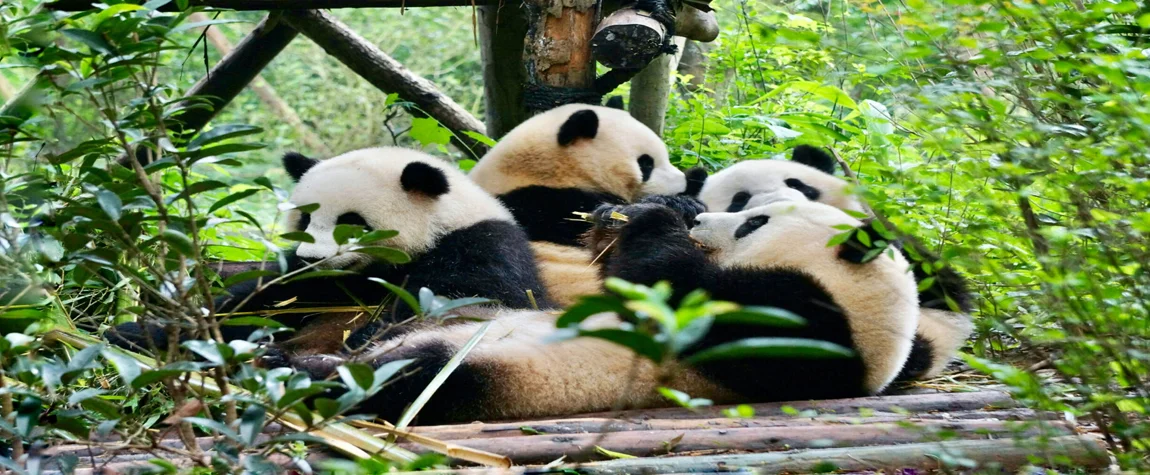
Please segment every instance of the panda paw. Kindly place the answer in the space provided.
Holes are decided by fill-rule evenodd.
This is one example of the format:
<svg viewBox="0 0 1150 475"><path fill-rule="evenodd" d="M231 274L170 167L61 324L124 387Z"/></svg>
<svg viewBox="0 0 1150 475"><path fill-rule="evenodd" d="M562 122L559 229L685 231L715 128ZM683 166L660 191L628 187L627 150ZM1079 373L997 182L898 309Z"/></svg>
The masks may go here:
<svg viewBox="0 0 1150 475"><path fill-rule="evenodd" d="M272 369L286 367L291 367L291 363L290 356L282 349L276 346L272 346L267 348L263 355L256 361L256 366L267 369Z"/></svg>
<svg viewBox="0 0 1150 475"><path fill-rule="evenodd" d="M697 215L707 211L705 205L696 197L684 194L678 195L652 195L644 198L639 201L640 204L646 203L662 205L671 209L679 213L685 223L689 226L694 222Z"/></svg>

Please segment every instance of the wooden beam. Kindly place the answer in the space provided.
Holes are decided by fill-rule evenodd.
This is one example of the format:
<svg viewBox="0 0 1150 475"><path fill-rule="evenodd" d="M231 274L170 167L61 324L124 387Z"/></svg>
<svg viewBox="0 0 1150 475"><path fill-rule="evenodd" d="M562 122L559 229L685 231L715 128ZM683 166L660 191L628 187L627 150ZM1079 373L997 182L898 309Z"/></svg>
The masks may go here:
<svg viewBox="0 0 1150 475"><path fill-rule="evenodd" d="M219 9L247 11L303 10L314 9L354 8L401 8L469 6L499 4L498 0L477 0L473 2L468 0L190 0L188 4L192 7L209 7ZM44 5L46 9L61 11L82 11L96 8L92 4L102 2L98 0L58 0ZM159 9L163 11L174 11L178 9L176 2L171 2Z"/></svg>
<svg viewBox="0 0 1150 475"><path fill-rule="evenodd" d="M331 152L315 132L304 123L295 110L286 101L282 99L271 85L258 74L253 79L249 85L250 89L270 108L274 115L293 127L304 145L313 151L320 153L324 156L332 156ZM207 39L217 51L224 55L230 54L235 48L217 25L210 25L204 28L204 33ZM205 22L210 19L202 13L193 13L189 19L195 22Z"/></svg>
<svg viewBox="0 0 1150 475"><path fill-rule="evenodd" d="M481 157L487 151L487 146L466 136L462 132L470 131L486 134L484 124L439 90L429 81L413 73L400 63L351 30L329 13L317 10L299 10L284 13L284 19L290 24L352 70L384 92L397 93L400 99L414 103L425 115L437 120L455 134L454 144L461 150L475 158Z"/></svg>
<svg viewBox="0 0 1150 475"><path fill-rule="evenodd" d="M176 119L179 123L172 130L183 131L196 131L202 128L213 118L253 80L298 34L296 30L280 21L278 14L271 14L263 19L230 53L226 55L202 78L187 92L185 96L206 96L211 107L206 109L198 102L189 103L188 109Z"/></svg>

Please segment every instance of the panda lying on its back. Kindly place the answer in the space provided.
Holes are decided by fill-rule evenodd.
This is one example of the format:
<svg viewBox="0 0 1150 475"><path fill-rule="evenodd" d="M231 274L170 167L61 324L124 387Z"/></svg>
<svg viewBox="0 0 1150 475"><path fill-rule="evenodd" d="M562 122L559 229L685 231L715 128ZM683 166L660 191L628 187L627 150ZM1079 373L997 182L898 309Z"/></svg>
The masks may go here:
<svg viewBox="0 0 1150 475"><path fill-rule="evenodd" d="M900 256L884 253L867 262L860 262L865 251L849 246L825 247L839 224L860 225L840 210L817 203L778 203L736 214L712 213L698 215L699 225L689 231L679 212L660 205L640 204L601 210L600 217L616 210L630 219L620 227L603 222L618 236L608 264L608 274L645 284L671 280L678 298L700 287L717 299L782 308L807 319L806 326L789 328L742 323L716 323L709 333L685 353L686 357L719 344L750 337L791 337L827 340L856 350L856 357L837 359L780 358L720 360L693 368L679 368L668 381L650 361L636 356L627 348L600 339L580 338L549 344L544 340L555 332L555 314L535 311L508 312L495 319L490 330L431 399L421 415L423 424L551 416L603 410L671 405L655 390L664 385L719 403L794 400L872 395L883 389L899 371L910 350L917 312L914 282ZM393 418L421 392L454 353L477 332L478 322L414 331L384 342L357 358L377 367L395 360L414 359L415 376L398 380L362 406ZM327 376L344 358L313 356L296 359L295 365L317 377ZM621 323L614 314L603 313L583 321L583 328L618 327ZM696 246L695 239L709 247L709 254Z"/></svg>
<svg viewBox="0 0 1150 475"><path fill-rule="evenodd" d="M590 228L590 224L579 220L572 212L591 212L603 203L618 204L629 203L651 195L672 195L686 191L687 183L684 174L669 162L667 148L654 132L624 111L607 107L573 104L549 110L524 122L511 131L477 163L468 176L482 188L498 197L510 210L533 242L544 280L553 299L561 305L570 305L580 295L599 293L601 284L596 270L590 263L593 257L580 244L580 236Z"/></svg>
<svg viewBox="0 0 1150 475"><path fill-rule="evenodd" d="M255 294L256 280L234 285L214 303L218 312L263 310L293 298L292 307L377 305L393 294L371 278L380 278L414 292L424 286L443 296L456 298L476 296L495 299L512 308L532 308L525 291L532 290L539 301L547 303L527 238L501 203L476 186L450 163L414 150L387 147L357 150L321 162L291 152L283 157L285 169L297 183L290 200L299 207L319 203L319 208L307 214L293 209L287 218L291 230L309 232L315 242L301 244L288 256L289 272L317 262L320 268L357 271L354 275L299 280L271 286ZM413 261L399 266L377 261L366 254L343 251L333 238L333 230L340 224L364 226L365 230L395 230L399 234L378 244L407 252ZM342 331L362 322L364 317L346 313L322 315L330 334L314 335L311 350L336 351L343 345ZM117 326L118 344L142 344L146 338L135 323ZM353 348L364 345L386 322L373 322L353 334L346 343ZM246 338L255 328L224 326L226 340ZM406 306L398 305L395 313L389 311L384 314L399 321L412 314ZM296 328L303 327L300 314L283 323ZM155 328L152 337L161 338L163 332Z"/></svg>
<svg viewBox="0 0 1150 475"><path fill-rule="evenodd" d="M737 163L708 177L703 174L700 178L705 180L698 198L712 211L724 210L733 212L777 201L804 200L822 202L848 211L865 212L863 202L854 194L849 192L847 182L835 176L836 160L825 151L812 146L802 145L795 148L791 160L750 160ZM963 345L973 329L973 324L968 314L971 310L971 298L964 278L950 267L935 267L937 260L927 250L916 247L917 261L904 249L899 250L913 264L916 281L934 277L934 284L920 292L921 318L911 359L898 379L902 381L935 377L941 373ZM930 273L926 272L925 266L934 267Z"/></svg>

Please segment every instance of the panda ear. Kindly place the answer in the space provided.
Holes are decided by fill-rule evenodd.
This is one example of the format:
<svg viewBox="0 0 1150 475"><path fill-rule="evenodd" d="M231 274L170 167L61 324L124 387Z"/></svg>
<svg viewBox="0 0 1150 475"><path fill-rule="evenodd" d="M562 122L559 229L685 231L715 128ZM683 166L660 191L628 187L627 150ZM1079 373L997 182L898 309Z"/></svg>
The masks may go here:
<svg viewBox="0 0 1150 475"><path fill-rule="evenodd" d="M694 197L698 197L708 177L706 169L701 166L697 166L690 169L685 172L687 183L686 191L682 194Z"/></svg>
<svg viewBox="0 0 1150 475"><path fill-rule="evenodd" d="M442 170L422 162L410 162L404 169L400 178L402 188L407 192L418 193L434 198L444 194L451 189L446 175Z"/></svg>
<svg viewBox="0 0 1150 475"><path fill-rule="evenodd" d="M319 161L295 152L287 152L282 159L283 165L288 174L291 176L294 182L298 182L306 172L319 163Z"/></svg>
<svg viewBox="0 0 1150 475"><path fill-rule="evenodd" d="M793 150L791 159L796 162L807 165L829 174L834 174L836 167L836 161L834 157L824 149L819 148L809 145L799 145Z"/></svg>
<svg viewBox="0 0 1150 475"><path fill-rule="evenodd" d="M606 107L612 108L620 110L625 110L624 98L620 95L615 95L608 98L605 104Z"/></svg>
<svg viewBox="0 0 1150 475"><path fill-rule="evenodd" d="M573 144L577 139L584 138L592 139L596 136L599 125L599 120L597 114L592 110L579 110L572 114L560 128L558 134L558 142L560 146L567 146Z"/></svg>

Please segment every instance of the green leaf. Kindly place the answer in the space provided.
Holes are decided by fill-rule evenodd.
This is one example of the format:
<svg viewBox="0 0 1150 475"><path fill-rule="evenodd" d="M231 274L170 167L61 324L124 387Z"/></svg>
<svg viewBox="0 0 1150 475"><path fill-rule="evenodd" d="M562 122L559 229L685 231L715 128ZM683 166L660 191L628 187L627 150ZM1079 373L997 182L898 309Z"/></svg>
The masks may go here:
<svg viewBox="0 0 1150 475"><path fill-rule="evenodd" d="M265 409L258 404L250 404L244 411L241 417L239 428L239 440L243 443L249 446L254 446L258 437L261 433L263 428L266 415Z"/></svg>
<svg viewBox="0 0 1150 475"><path fill-rule="evenodd" d="M114 221L118 221L121 216L121 212L123 204L122 201L118 195L110 191L104 189L100 189L96 193L97 200L101 208L105 213L110 218Z"/></svg>
<svg viewBox="0 0 1150 475"><path fill-rule="evenodd" d="M96 397L107 392L104 390L96 388L88 388L79 391L73 394L68 398L67 403L69 405L76 405L90 398Z"/></svg>
<svg viewBox="0 0 1150 475"><path fill-rule="evenodd" d="M409 131L410 137L424 145L447 145L453 136L449 130L439 124L439 122L431 118L415 118L411 120L411 127Z"/></svg>
<svg viewBox="0 0 1150 475"><path fill-rule="evenodd" d="M362 245L370 244L392 238L398 235L399 231L389 230L376 230L364 234L358 238L357 242Z"/></svg>
<svg viewBox="0 0 1150 475"><path fill-rule="evenodd" d="M160 236L162 240L168 244L171 248L184 256L190 257L195 255L194 243L187 235L174 229L168 228L163 231Z"/></svg>
<svg viewBox="0 0 1150 475"><path fill-rule="evenodd" d="M131 383L131 387L137 390L169 377L175 377L189 372L201 370L201 366L193 362L183 361L170 364L158 369L145 371Z"/></svg>
<svg viewBox="0 0 1150 475"><path fill-rule="evenodd" d="M406 253L400 250L388 247L376 246L370 246L366 247L355 247L352 251L359 253L365 254L374 258L393 264L404 264L411 261L411 257Z"/></svg>
<svg viewBox="0 0 1150 475"><path fill-rule="evenodd" d="M345 385L349 387L358 387L366 391L372 388L373 382L373 371L371 367L365 364L353 363L347 363L337 368L339 374Z"/></svg>
<svg viewBox="0 0 1150 475"><path fill-rule="evenodd" d="M385 383L391 379L394 375L414 361L413 359L405 359L403 360L391 361L375 369L372 376L373 380L371 387L371 392L378 390Z"/></svg>
<svg viewBox="0 0 1150 475"><path fill-rule="evenodd" d="M832 247L840 245L846 242L851 236L855 231L851 230L852 231L848 231L834 235L827 243L826 247Z"/></svg>
<svg viewBox="0 0 1150 475"><path fill-rule="evenodd" d="M869 235L864 229L859 229L856 231L856 235L859 241L866 247L870 247L872 243L871 239Z"/></svg>
<svg viewBox="0 0 1150 475"><path fill-rule="evenodd" d="M113 54L113 47L99 34L94 32L80 29L64 29L59 32L66 37L79 42L87 46L93 50L102 54Z"/></svg>
<svg viewBox="0 0 1150 475"><path fill-rule="evenodd" d="M593 315L606 312L613 312L624 316L633 314L630 310L624 306L623 302L618 298L610 295L582 296L576 303L567 309L564 313L556 322L556 328L565 328L580 324L584 320Z"/></svg>
<svg viewBox="0 0 1150 475"><path fill-rule="evenodd" d="M225 287L230 287L238 283L258 279L264 277L269 277L278 276L279 272L268 270L251 270L235 274L224 280L223 285Z"/></svg>
<svg viewBox="0 0 1150 475"><path fill-rule="evenodd" d="M246 189L229 195L215 202L206 213L210 214L228 205L253 195L261 191L260 189Z"/></svg>
<svg viewBox="0 0 1150 475"><path fill-rule="evenodd" d="M213 341L199 340L190 340L182 343L181 345L212 363L216 365L223 365L226 361L224 353L221 349L221 345Z"/></svg>
<svg viewBox="0 0 1150 475"><path fill-rule="evenodd" d="M298 389L288 390L276 401L277 408L283 408L288 407L307 398L324 392L326 388L318 385L314 385Z"/></svg>
<svg viewBox="0 0 1150 475"><path fill-rule="evenodd" d="M108 19L120 13L145 9L143 6L129 3L122 3L109 6L93 17L93 28L98 29L99 25Z"/></svg>
<svg viewBox="0 0 1150 475"><path fill-rule="evenodd" d="M314 402L314 406L317 412L322 418L327 419L332 417L338 414L340 409L340 404L336 401L329 398L317 398Z"/></svg>
<svg viewBox="0 0 1150 475"><path fill-rule="evenodd" d="M935 282L936 277L928 277L919 282L917 289L919 293L923 292L931 288Z"/></svg>
<svg viewBox="0 0 1150 475"><path fill-rule="evenodd" d="M780 85L776 88L762 97L763 99L772 97L786 91L794 91L805 92L828 101L836 105L853 109L858 109L858 105L846 92L836 87L812 81L792 81Z"/></svg>
<svg viewBox="0 0 1150 475"><path fill-rule="evenodd" d="M309 233L302 231L297 231L293 232L285 233L280 235L281 238L287 240L308 243L315 243L315 239Z"/></svg>
<svg viewBox="0 0 1150 475"><path fill-rule="evenodd" d="M401 287L397 286L379 278L374 277L370 277L369 280L379 283L389 290L406 303L417 315L422 313L421 307L416 297Z"/></svg>
<svg viewBox="0 0 1150 475"><path fill-rule="evenodd" d="M605 456L611 459L632 459L636 458L635 456L619 452L610 451L600 446L596 445L595 447L595 451L600 454Z"/></svg>
<svg viewBox="0 0 1150 475"><path fill-rule="evenodd" d="M101 351L102 356L114 366L117 372L126 385L130 385L141 372L140 364L133 358L115 349L107 348Z"/></svg>
<svg viewBox="0 0 1150 475"><path fill-rule="evenodd" d="M168 198L164 201L169 204L173 203L177 201L186 199L197 194L221 188L226 188L227 184L214 180L207 180L193 183L176 195Z"/></svg>
<svg viewBox="0 0 1150 475"><path fill-rule="evenodd" d="M631 349L641 356L649 359L656 363L662 362L665 350L663 346L651 337L645 334L627 330L609 329L583 330L579 331L580 336L603 339L623 346Z"/></svg>
<svg viewBox="0 0 1150 475"><path fill-rule="evenodd" d="M438 318L443 316L454 310L465 307L497 302L495 300L475 297L473 298L468 298L452 299L441 305L434 305L427 312L425 316L431 318Z"/></svg>
<svg viewBox="0 0 1150 475"><path fill-rule="evenodd" d="M716 323L723 324L753 324L780 327L800 327L806 324L806 320L794 313L787 310L775 307L755 306L746 306L732 312L723 313L716 316Z"/></svg>
<svg viewBox="0 0 1150 475"><path fill-rule="evenodd" d="M467 130L463 130L462 134L487 146L491 147L496 145L496 141L493 139L485 135L475 131Z"/></svg>
<svg viewBox="0 0 1150 475"><path fill-rule="evenodd" d="M222 435L235 442L241 442L239 436L233 431L223 424L214 420L210 419L195 417L185 417L183 421L202 428Z"/></svg>
<svg viewBox="0 0 1150 475"><path fill-rule="evenodd" d="M685 361L689 364L696 364L711 361L725 359L761 358L846 358L856 356L853 351L840 345L824 341L800 338L761 337L743 339L709 348L693 355Z"/></svg>
<svg viewBox="0 0 1150 475"><path fill-rule="evenodd" d="M352 237L362 234L364 230L363 226L355 225L340 224L335 227L332 233L334 241L339 245L347 244Z"/></svg>
<svg viewBox="0 0 1150 475"><path fill-rule="evenodd" d="M187 148L189 151L198 150L206 145L237 137L259 133L263 131L262 128L246 124L224 124L215 126L210 129L199 134L188 144Z"/></svg>

